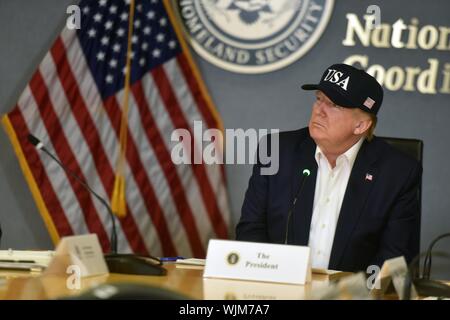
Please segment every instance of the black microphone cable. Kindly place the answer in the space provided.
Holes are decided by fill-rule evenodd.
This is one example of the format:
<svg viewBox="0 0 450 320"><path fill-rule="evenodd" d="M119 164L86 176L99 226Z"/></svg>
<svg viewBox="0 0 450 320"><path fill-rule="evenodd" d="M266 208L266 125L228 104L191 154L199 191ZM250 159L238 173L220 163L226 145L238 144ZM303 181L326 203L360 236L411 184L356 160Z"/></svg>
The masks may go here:
<svg viewBox="0 0 450 320"><path fill-rule="evenodd" d="M450 254L443 252L432 252L433 248L438 241L446 237L450 237L450 233L445 233L436 237L430 244L427 251L420 253L415 257L414 257L409 266L404 288L404 295L405 299L410 299L411 295L411 288L413 283L415 285L419 295L431 296L429 295L450 297L450 286L438 281L430 280L432 260L432 255L446 258L450 258ZM420 258L425 256L422 273L420 275Z"/></svg>
<svg viewBox="0 0 450 320"><path fill-rule="evenodd" d="M419 265L420 258L432 255L445 258L450 259L450 254L440 251L428 252L430 251L424 251L419 254L413 259L409 265L404 284L403 290L403 295L404 299L409 300L411 299L412 289L413 284L416 289L419 296L431 296L446 297L450 298L450 286L438 281L427 279L424 278L424 273L420 274Z"/></svg>
<svg viewBox="0 0 450 320"><path fill-rule="evenodd" d="M431 253L434 246L438 241L444 238L449 237L450 237L450 233L447 233L440 235L432 241L430 245L429 246L427 253L428 253L424 261L423 274L423 278L428 279L430 279L431 269L432 261L432 257Z"/></svg>

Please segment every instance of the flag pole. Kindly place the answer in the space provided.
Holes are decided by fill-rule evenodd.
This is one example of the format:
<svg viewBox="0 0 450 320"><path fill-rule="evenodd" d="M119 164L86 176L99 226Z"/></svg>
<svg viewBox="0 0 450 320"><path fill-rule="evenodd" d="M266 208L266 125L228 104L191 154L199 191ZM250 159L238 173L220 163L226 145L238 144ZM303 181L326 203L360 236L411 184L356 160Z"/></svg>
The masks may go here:
<svg viewBox="0 0 450 320"><path fill-rule="evenodd" d="M129 26L128 31L128 42L126 60L126 67L124 89L123 106L120 127L119 142L120 146L119 153L115 175L115 179L114 188L111 201L111 207L114 214L120 218L126 216L126 196L125 173L126 150L127 143L128 121L129 98L131 69L131 57L134 11L135 0L130 0ZM151 275L162 276L167 273L159 259L151 256L141 256L133 254L121 254L113 252L104 256L110 273L142 275Z"/></svg>
<svg viewBox="0 0 450 320"><path fill-rule="evenodd" d="M133 26L135 6L135 0L130 0L129 22L126 61L123 103L119 137L119 154L116 166L115 179L111 202L112 211L119 217L123 217L126 216L126 193L125 172L125 168L127 144L128 120L129 100L130 83L131 73L131 54L132 44Z"/></svg>

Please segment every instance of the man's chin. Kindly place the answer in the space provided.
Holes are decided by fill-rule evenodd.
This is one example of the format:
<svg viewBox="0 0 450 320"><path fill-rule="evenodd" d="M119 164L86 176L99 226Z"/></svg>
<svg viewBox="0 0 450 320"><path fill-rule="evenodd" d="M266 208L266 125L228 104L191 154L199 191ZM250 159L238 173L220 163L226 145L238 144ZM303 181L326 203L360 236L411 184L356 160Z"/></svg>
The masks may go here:
<svg viewBox="0 0 450 320"><path fill-rule="evenodd" d="M309 124L308 129L309 127L309 133L312 139L316 141L317 141L324 137L324 128L313 124Z"/></svg>

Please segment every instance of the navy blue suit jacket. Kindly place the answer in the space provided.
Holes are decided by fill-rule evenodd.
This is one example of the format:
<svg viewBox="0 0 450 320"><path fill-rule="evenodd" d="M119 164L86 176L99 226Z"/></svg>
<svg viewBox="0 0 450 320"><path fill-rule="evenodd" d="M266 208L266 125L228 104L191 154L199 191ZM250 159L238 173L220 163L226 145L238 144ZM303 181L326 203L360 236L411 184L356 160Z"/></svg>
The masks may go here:
<svg viewBox="0 0 450 320"><path fill-rule="evenodd" d="M418 188L421 180L422 166L418 162L390 146L380 138L375 137L371 142L365 140L359 151L352 170L344 197L337 225L329 263L329 269L349 271L365 271L370 264L381 266L386 259L404 255L408 263L419 251L420 217L420 205L418 199ZM284 243L288 212L303 179L302 173L303 169L309 169L311 174L307 179L293 211L289 227L288 243L307 246L312 215L317 171L315 156L316 144L310 136L308 128L293 131L279 133L279 170L276 175L260 175L261 163L255 163L243 204L241 218L236 229L237 240L273 243ZM366 174L372 175L372 179L366 179Z"/></svg>

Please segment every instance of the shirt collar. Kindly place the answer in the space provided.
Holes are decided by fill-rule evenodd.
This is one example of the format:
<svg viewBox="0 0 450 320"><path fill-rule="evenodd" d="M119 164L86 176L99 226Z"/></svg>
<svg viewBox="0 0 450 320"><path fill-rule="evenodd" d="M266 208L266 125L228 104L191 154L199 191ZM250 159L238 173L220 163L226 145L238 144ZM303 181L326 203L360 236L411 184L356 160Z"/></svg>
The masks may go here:
<svg viewBox="0 0 450 320"><path fill-rule="evenodd" d="M340 159L346 159L351 167L353 167L353 165L356 159L356 157L364 141L364 137L361 138L361 139L345 152L338 157L336 161L336 165L338 162L343 161ZM319 165L320 158L323 154L323 153L319 146L317 144L315 154L315 156L316 161Z"/></svg>

